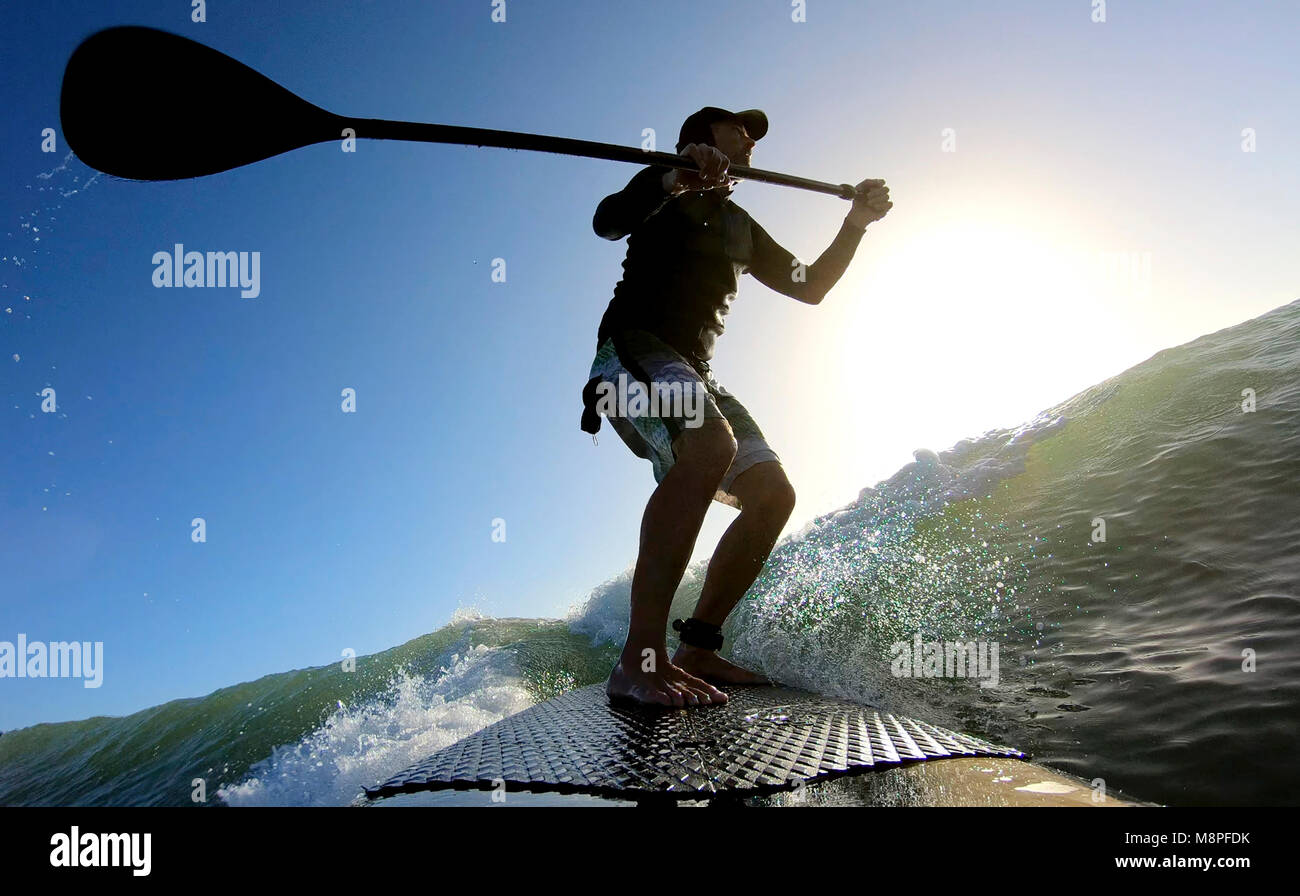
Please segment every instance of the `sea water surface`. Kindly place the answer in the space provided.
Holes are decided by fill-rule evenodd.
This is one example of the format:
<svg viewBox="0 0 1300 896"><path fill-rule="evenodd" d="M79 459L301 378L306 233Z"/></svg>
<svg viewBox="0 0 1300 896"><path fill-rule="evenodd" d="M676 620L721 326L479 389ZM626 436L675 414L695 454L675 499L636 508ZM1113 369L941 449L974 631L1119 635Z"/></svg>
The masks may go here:
<svg viewBox="0 0 1300 896"><path fill-rule="evenodd" d="M1300 301L1163 352L1012 429L987 432L942 452L918 451L916 462L785 540L725 629L730 653L785 683L845 696L1020 747L1041 762L1143 800L1182 805L1296 804L1300 719ZM282 673L126 716L35 726L0 736L0 805L186 805L192 778L213 781L214 801L230 805L348 805L371 786L465 735L567 689L604 680L627 628L629 575L625 572L594 589L564 620L498 619L463 614L435 632L359 661L356 675L328 666ZM891 646L920 637L926 641L982 641L999 645L999 684L987 688L970 679L896 677ZM674 615L689 614L703 575L691 568L674 602ZM442 795L444 804L482 804L487 794ZM844 785L824 790L826 802L852 801Z"/></svg>

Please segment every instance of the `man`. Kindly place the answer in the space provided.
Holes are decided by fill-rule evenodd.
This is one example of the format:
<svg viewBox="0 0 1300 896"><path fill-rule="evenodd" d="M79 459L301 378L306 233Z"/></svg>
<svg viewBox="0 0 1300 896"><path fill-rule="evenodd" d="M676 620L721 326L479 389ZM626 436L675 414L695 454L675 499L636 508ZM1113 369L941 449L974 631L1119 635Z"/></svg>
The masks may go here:
<svg viewBox="0 0 1300 896"><path fill-rule="evenodd" d="M623 190L602 200L594 216L594 231L610 241L629 237L624 272L599 328L598 348L584 395L583 429L594 434L600 427L599 409L634 453L651 461L657 484L644 513L631 592L631 618L627 641L606 687L610 698L675 707L725 702L728 696L711 683L763 683L767 680L720 657L722 623L756 578L793 510L796 497L778 458L745 408L713 379L709 364L737 289L738 276L746 271L768 287L809 305L817 305L844 273L868 224L883 217L891 206L884 180L863 180L848 216L829 248L806 268L730 199L729 164L749 165L753 145L768 132L768 119L759 109L735 113L708 106L685 120L676 151L698 163L699 172L652 166L637 173ZM665 642L668 611L710 504L715 499L740 509L712 556L693 617L673 622L682 643L670 661ZM624 401L619 416L597 400L631 383L703 399L691 415L688 400L666 402L669 406Z"/></svg>

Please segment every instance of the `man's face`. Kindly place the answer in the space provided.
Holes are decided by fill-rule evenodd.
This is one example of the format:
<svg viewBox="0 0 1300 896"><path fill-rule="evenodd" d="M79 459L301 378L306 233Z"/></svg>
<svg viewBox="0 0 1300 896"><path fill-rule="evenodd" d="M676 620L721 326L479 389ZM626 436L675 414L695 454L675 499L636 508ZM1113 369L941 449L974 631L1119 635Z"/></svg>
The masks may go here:
<svg viewBox="0 0 1300 896"><path fill-rule="evenodd" d="M711 125L714 138L714 145L727 156L731 163L741 165L749 165L751 158L752 150L755 143L741 123L732 121L715 123Z"/></svg>

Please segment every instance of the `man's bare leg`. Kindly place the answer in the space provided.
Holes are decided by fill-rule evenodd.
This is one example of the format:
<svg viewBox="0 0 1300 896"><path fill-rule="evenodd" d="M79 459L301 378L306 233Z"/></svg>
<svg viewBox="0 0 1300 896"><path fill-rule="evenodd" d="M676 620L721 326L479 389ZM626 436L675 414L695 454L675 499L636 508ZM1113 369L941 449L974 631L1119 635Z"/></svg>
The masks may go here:
<svg viewBox="0 0 1300 896"><path fill-rule="evenodd" d="M737 477L730 491L741 503L741 512L724 534L711 559L693 618L719 627L756 579L794 507L795 494L778 461L758 463ZM695 675L718 681L740 684L766 684L769 679L735 665L713 651L682 644L673 657L672 663Z"/></svg>
<svg viewBox="0 0 1300 896"><path fill-rule="evenodd" d="M667 654L665 635L671 601L684 573L709 505L736 452L736 443L729 425L722 419L710 418L699 428L685 430L674 443L676 461L652 495L643 516L638 555L631 588L631 618L627 641L607 685L607 694L640 702L676 706L726 702L725 693L671 663Z"/></svg>

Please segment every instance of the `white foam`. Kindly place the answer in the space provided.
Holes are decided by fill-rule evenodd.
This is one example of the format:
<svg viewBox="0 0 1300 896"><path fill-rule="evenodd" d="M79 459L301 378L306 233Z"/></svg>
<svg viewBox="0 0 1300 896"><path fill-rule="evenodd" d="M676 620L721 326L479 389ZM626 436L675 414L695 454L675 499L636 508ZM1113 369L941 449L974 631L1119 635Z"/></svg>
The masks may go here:
<svg viewBox="0 0 1300 896"><path fill-rule="evenodd" d="M509 651L479 645L456 657L442 674L426 677L400 672L383 695L354 707L341 706L316 730L295 744L277 748L270 757L255 765L242 783L217 791L228 805L334 806L352 803L365 786L373 786L446 746L534 704Z"/></svg>

